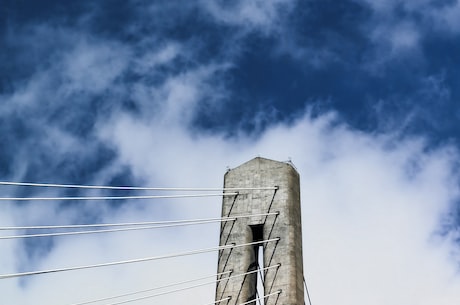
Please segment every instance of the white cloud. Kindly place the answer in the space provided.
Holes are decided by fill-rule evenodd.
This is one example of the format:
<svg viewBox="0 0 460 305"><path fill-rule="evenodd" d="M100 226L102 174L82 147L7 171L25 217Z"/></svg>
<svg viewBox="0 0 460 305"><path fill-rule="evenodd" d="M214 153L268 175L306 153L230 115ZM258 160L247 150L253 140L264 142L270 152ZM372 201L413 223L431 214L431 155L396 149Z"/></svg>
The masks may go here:
<svg viewBox="0 0 460 305"><path fill-rule="evenodd" d="M415 61L417 65L423 65L428 59L425 53L425 41L432 39L433 36L441 36L454 37L459 34L460 6L459 1L440 1L418 0L411 1L391 0L355 0L355 2L363 5L369 9L368 20L361 25L363 32L367 37L373 46L366 54L366 65L372 73L380 73L389 62L394 61L410 59L411 63Z"/></svg>
<svg viewBox="0 0 460 305"><path fill-rule="evenodd" d="M368 0L356 0L356 2L364 3L371 8L376 17L375 24L382 22L388 25L395 20L399 21L418 20L418 30L424 34L428 31L435 29L442 31L446 31L455 34L459 34L458 20L460 20L460 3L457 1L440 1L418 0L407 1L395 0L380 0L376 1ZM405 14L398 16L397 12ZM417 18L412 17L417 16Z"/></svg>
<svg viewBox="0 0 460 305"><path fill-rule="evenodd" d="M114 81L125 69L128 64L127 59L132 57L128 55L128 49L124 46L120 44L107 41L102 42L98 41L93 41L82 38L76 44L69 53L65 54L62 64L64 70L60 71L64 82L70 85L71 92L80 91L89 91L89 93L100 93L110 88Z"/></svg>
<svg viewBox="0 0 460 305"><path fill-rule="evenodd" d="M415 29L414 24L402 24L397 26L395 30L390 33L390 38L392 49L396 51L413 48L418 45L419 33Z"/></svg>
<svg viewBox="0 0 460 305"><path fill-rule="evenodd" d="M181 55L184 51L180 44L171 42L163 46L156 52L148 52L142 55L141 58L135 60L136 65L134 68L135 71L142 74L146 74L154 70L159 66L164 65L171 64L172 61Z"/></svg>
<svg viewBox="0 0 460 305"><path fill-rule="evenodd" d="M331 114L312 119L307 113L291 125L278 124L270 127L257 138L247 136L241 132L231 139L219 134L202 134L189 130L190 119L201 109L201 96L211 94L208 86L214 70L204 69L169 77L161 87L148 89L154 92L150 100L158 109L140 116L119 113L99 122L99 138L118 151L118 166L127 166L137 179L154 186L220 186L227 165L234 167L258 155L280 160L292 158L301 175L302 190L305 270L314 302L334 304L398 304L402 301L417 304L452 304L459 297L457 289L459 278L456 273L457 260L451 256L458 249L449 237L455 237L455 230L446 238L436 235L445 216L458 196L457 178L450 167L459 159L456 152L449 149L426 151L423 141L398 140L390 135L375 136L348 129ZM18 304L31 304L36 300L46 300L47 304L66 304L138 290L214 273L216 269L216 258L214 253L207 256L162 262L31 277L22 284L16 280L4 280L9 287L2 297ZM212 226L204 232L201 228L79 237L58 238L50 253L26 264L28 257L15 241L2 244L1 273L13 272L19 264L36 269L42 269L136 258L218 245L218 226ZM96 202L87 203L80 209L97 211L103 222L145 221L155 219L207 218L219 215L220 203L218 199L175 201L148 203L134 202L114 211ZM60 223L71 223L79 220L75 209L57 209L52 205L33 204L18 206L3 216L6 224L32 224L54 220ZM213 287L206 287L199 291L167 298L157 304L193 298L197 304L203 304L213 299ZM73 142L63 133L55 131L50 134L59 147L69 149ZM149 98L139 97L138 103L147 105Z"/></svg>
<svg viewBox="0 0 460 305"><path fill-rule="evenodd" d="M304 255L306 276L314 303L350 305L455 304L460 297L458 267L458 245L453 242L459 233L454 229L444 236L438 234L442 222L458 198L458 175L452 170L459 159L458 152L448 147L428 150L422 139L399 139L391 134L381 135L367 134L348 128L332 114L325 114L314 119L306 112L292 124L274 123L257 137L247 135L236 127L234 137L190 130L191 121L200 113L228 98L219 81L229 63L214 63L164 75L164 80L154 86L142 80L131 86L114 89L123 97L130 96L141 109L137 114L115 110L97 118L95 133L99 141L112 147L117 152L117 159L106 172L98 173L99 181L107 181L117 168L128 167L136 179L152 186L220 187L227 166L234 167L258 155L279 160L293 160L301 175ZM24 280L2 279L2 300L8 304L68 304L148 288L215 273L217 253L207 255L141 264L30 277ZM0 274L18 271L22 268L44 269L143 257L214 246L218 243L218 225L191 227L181 229L56 238L49 252L32 260L18 240L0 242ZM65 103L61 98L66 88L71 91L98 92L113 89L115 80L132 63L138 65L136 47L106 43L79 43L54 65L39 73L18 93L7 100L11 106L17 100L29 115L39 108L36 95L48 97L50 102ZM101 202L89 202L71 206L58 206L53 203L31 203L6 207L0 215L1 223L14 225L56 223L66 224L85 220L81 215L92 214L104 222L118 222L215 217L219 215L221 201L216 198L151 202L129 202L115 209ZM231 15L218 6L210 7L214 17L230 24L262 28L276 23L277 9L283 2L240 2L234 5ZM147 60L145 70L136 65L138 73L156 73L159 66L170 63L185 49L172 41L163 48L143 49L140 58ZM45 120L37 120L47 125L50 151L54 146L59 153L91 147ZM208 303L213 299L214 287L210 287L153 300L155 304ZM68 83L59 85L54 94L48 72L67 76ZM394 39L400 46L410 42L410 33ZM32 151L30 156L23 155L20 160L32 160L34 156ZM152 304L151 299L137 304Z"/></svg>
<svg viewBox="0 0 460 305"><path fill-rule="evenodd" d="M460 31L460 4L458 1L454 1L451 5L443 7L438 10L432 11L432 17L436 22L437 26L441 28L447 28L451 33L458 34Z"/></svg>
<svg viewBox="0 0 460 305"><path fill-rule="evenodd" d="M296 2L295 0L282 0L266 1L260 0L238 1L234 1L230 3L223 4L222 2L216 1L203 0L201 3L203 7L216 21L233 26L238 26L250 31L254 30L264 33L269 33L276 29L277 26L279 26L280 18L283 14L292 10Z"/></svg>
<svg viewBox="0 0 460 305"><path fill-rule="evenodd" d="M457 246L451 241L435 234L443 217L458 197L457 178L450 167L459 158L454 150L442 149L426 152L423 142L410 140L395 141L391 136L372 136L351 130L336 122L333 116L324 116L312 120L308 114L290 126L279 124L271 127L257 139L240 136L229 139L216 135L190 133L178 115L175 121L137 120L124 114L103 129L103 139L116 148L120 156L119 162L130 167L135 175L152 185L171 186L220 186L226 165L234 167L258 154L280 160L292 158L301 175L305 269L314 303L345 304L425 304L454 304L459 297L458 286L460 279L456 273L457 259L450 256ZM127 292L214 273L216 260L213 254L199 258L116 268L106 268L30 278L22 288L8 282L9 288L2 298L29 305L36 299L46 300L47 304L64 304ZM36 267L40 269L141 257L218 245L218 227L214 226L207 230L190 228L178 231L146 232L59 239L51 252ZM117 211L105 212L102 216L105 221L126 221L168 218L211 217L219 215L220 203L218 198L164 203L146 203L134 202ZM193 299L196 304L203 304L213 299L213 287L206 287L199 293L192 292L165 299L177 302ZM3 260L17 266L11 246L2 252ZM59 221L64 223L73 219L64 212L59 213ZM17 208L26 215L32 212L31 208ZM182 112L177 105L170 110ZM156 304L167 303L155 299ZM78 293L74 293L75 287L80 287Z"/></svg>
<svg viewBox="0 0 460 305"><path fill-rule="evenodd" d="M165 181L196 185L197 173L201 173L199 181L206 184L219 184L225 164L236 165L258 154L281 160L292 157L301 174L302 180L305 266L315 302L334 304L395 304L401 303L430 304L438 298L451 305L459 296L457 289L460 279L456 274L456 262L450 255L456 246L452 241L436 235L440 222L459 195L450 165L459 157L449 149L427 153L421 141L392 142L390 137L373 137L339 126L331 127L330 118L310 119L308 115L291 126L279 125L271 128L258 140L243 137L230 141L214 136L194 137L178 125L176 130L164 130L161 125L120 120L108 139L119 148L123 162L131 165L136 174L155 177L154 181ZM186 211L196 215L195 206ZM138 139L133 139L132 134L140 134Z"/></svg>

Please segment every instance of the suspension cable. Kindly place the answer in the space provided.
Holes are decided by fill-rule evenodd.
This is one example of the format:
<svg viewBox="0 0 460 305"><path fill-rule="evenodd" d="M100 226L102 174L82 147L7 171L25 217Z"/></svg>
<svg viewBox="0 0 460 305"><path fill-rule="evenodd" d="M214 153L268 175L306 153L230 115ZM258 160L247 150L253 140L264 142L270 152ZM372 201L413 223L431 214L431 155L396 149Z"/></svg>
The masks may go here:
<svg viewBox="0 0 460 305"><path fill-rule="evenodd" d="M213 223L220 222L234 221L238 219L235 217L231 218L212 219L199 221L193 221L178 223L174 223L162 225L138 226L134 227L111 229L96 230L80 231L60 232L54 233L50 233L30 234L18 235L0 236L0 240L20 239L25 238L50 237L66 236L91 234L108 233L114 232L133 231L153 229L157 229L175 227L196 225ZM265 213L268 214L278 214L276 213ZM34 228L33 226L28 228ZM42 226L37 228L43 228Z"/></svg>
<svg viewBox="0 0 460 305"><path fill-rule="evenodd" d="M159 221L143 222L121 223L92 224L65 225L57 225L35 226L16 226L0 227L0 230L18 230L41 229L57 229L80 228L110 227L131 226L156 225L183 223L197 222L204 221L232 221L236 220L240 218L246 218L258 216L263 216L278 215L280 212L273 212L269 213L254 214L240 215L234 215L231 217L209 218L190 219L180 220Z"/></svg>
<svg viewBox="0 0 460 305"><path fill-rule="evenodd" d="M263 273L262 270L264 269L261 269L258 261L257 260L257 265L258 275L260 278L262 286L263 287L265 286ZM256 297L259 298L259 290L257 286L256 293ZM262 305L262 299L257 300L259 301L259 305Z"/></svg>
<svg viewBox="0 0 460 305"><path fill-rule="evenodd" d="M305 278L305 276L303 276L303 281L307 296L309 303L309 305L312 305L308 288Z"/></svg>
<svg viewBox="0 0 460 305"><path fill-rule="evenodd" d="M259 294L257 288L256 290L256 299L258 299L258 301L259 305L262 305L261 300L259 297Z"/></svg>
<svg viewBox="0 0 460 305"><path fill-rule="evenodd" d="M276 294L277 295L281 293L283 291L279 290L273 293L268 294L258 298L256 298L246 302L238 304L239 305L244 305L249 304L258 300L264 299L268 297Z"/></svg>
<svg viewBox="0 0 460 305"><path fill-rule="evenodd" d="M13 186L20 186L43 187L66 188L95 189L123 190L141 190L164 191L221 191L252 190L274 190L279 188L277 186L269 187L251 187L229 188L184 188L178 187L174 188L160 187L148 187L126 186L114 186L92 185L65 184L40 183L18 182L4 181L0 181L0 185Z"/></svg>
<svg viewBox="0 0 460 305"><path fill-rule="evenodd" d="M155 297L173 293L187 290L199 287L216 283L226 280L232 279L234 278L243 276L257 272L257 270L253 270L251 271L223 278L213 281L211 281L194 285L175 289L155 294L130 299L113 303L109 303L105 305L116 305L123 304ZM264 268L265 269L277 268L281 265L277 263L277 265ZM74 305L81 305L86 303L79 303L77 304L71 304Z"/></svg>
<svg viewBox="0 0 460 305"><path fill-rule="evenodd" d="M74 231L66 232L50 233L32 234L9 236L0 236L0 240L15 239L27 238L46 237L55 237L60 236L79 235L91 234L106 233L114 232L131 231L136 231L141 230L156 229L174 227L195 225L204 224L208 224L218 222L224 222L223 220L219 221L213 220L215 221L210 220L210 221L193 222L176 224L147 226L135 227L122 228L112 229L94 230L84 231Z"/></svg>
<svg viewBox="0 0 460 305"><path fill-rule="evenodd" d="M231 299L231 297L226 297L226 298L215 301L211 303L205 304L207 305L211 305L216 304L221 302L226 301Z"/></svg>
<svg viewBox="0 0 460 305"><path fill-rule="evenodd" d="M153 288L127 293L114 296L97 299L94 300L71 304L74 305L84 305L98 302L105 301L128 296L152 291L171 287L198 281L213 277L216 277L232 273L232 270L228 270L230 271L227 271L208 276L203 277L185 281L169 284Z"/></svg>
<svg viewBox="0 0 460 305"><path fill-rule="evenodd" d="M154 199L177 198L200 197L233 196L239 195L237 192L232 192L228 193L220 193L198 194L192 194L170 195L156 195L122 196L95 196L73 197L0 197L0 201L7 201L5 200L14 201L36 201L73 200L116 200L139 199Z"/></svg>
<svg viewBox="0 0 460 305"><path fill-rule="evenodd" d="M271 239L255 242L240 244L236 245L236 244L227 245L211 248L202 249L172 254L143 258L120 261L105 263L89 265L70 267L61 268L45 270L16 273L0 275L0 279L3 279L16 277L34 275L61 272L77 270L111 266L125 264L142 262L163 259L192 255L216 251L246 246L266 243L280 240L280 238Z"/></svg>

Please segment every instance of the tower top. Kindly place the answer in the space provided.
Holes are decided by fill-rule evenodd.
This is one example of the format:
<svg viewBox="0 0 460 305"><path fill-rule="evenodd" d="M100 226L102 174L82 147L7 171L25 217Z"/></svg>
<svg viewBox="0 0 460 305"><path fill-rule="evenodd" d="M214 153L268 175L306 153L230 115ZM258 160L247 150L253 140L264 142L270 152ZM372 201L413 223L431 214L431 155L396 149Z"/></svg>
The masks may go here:
<svg viewBox="0 0 460 305"><path fill-rule="evenodd" d="M291 161L276 161L271 159L260 157L256 157L234 168L229 169L229 172L232 171L243 169L250 167L259 168L268 168L291 167L298 175L298 173L295 167L292 163Z"/></svg>

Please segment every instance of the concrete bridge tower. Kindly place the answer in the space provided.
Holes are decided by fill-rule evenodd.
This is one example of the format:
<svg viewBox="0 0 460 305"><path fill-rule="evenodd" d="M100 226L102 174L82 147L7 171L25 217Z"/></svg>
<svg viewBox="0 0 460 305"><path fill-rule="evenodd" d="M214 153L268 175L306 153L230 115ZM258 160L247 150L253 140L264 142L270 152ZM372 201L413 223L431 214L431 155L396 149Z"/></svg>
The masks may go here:
<svg viewBox="0 0 460 305"><path fill-rule="evenodd" d="M272 305L304 305L302 246L299 175L291 164L284 162L279 162L258 157L226 173L224 179L224 187L238 189L238 195L231 197L223 197L222 217L230 217L249 214L254 215L248 218L239 218L233 222L225 222L221 225L220 240L220 245L242 244L279 238L279 241L264 242L254 245L221 250L219 254L218 265L218 273L232 270L231 275L242 274L261 267L261 276L254 273L239 277L231 277L227 280L219 281L216 288L216 301L230 297L224 304L232 305L245 304L255 305L257 297L268 296L259 304ZM256 293L258 279L262 282L264 291ZM276 212L279 214L271 215L257 215ZM263 267L259 262L263 255ZM260 189L266 187L273 187L268 189ZM262 268L273 267L268 269Z"/></svg>

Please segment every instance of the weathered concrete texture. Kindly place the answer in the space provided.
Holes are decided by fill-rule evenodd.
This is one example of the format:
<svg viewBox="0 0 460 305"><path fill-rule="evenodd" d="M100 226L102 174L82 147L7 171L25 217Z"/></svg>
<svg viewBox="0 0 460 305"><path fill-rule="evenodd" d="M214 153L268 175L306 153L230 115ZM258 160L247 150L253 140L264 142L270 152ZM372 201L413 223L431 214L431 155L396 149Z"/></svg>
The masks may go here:
<svg viewBox="0 0 460 305"><path fill-rule="evenodd" d="M274 212L280 212L275 216L256 216L248 218L241 218L234 222L226 222L221 226L220 245L251 243L259 237L252 234L260 232L260 237L264 240L280 237L279 242L271 242L263 244L264 267L273 266L281 264L280 268L275 268L265 271L264 290L265 295L281 290L281 294L264 299L266 305L304 305L301 223L300 198L299 176L296 170L288 163L274 161L262 158L256 158L244 164L227 172L224 179L224 188L278 187L277 191L271 190L239 190L239 194L234 197L224 197L223 201L222 212L223 217ZM256 268L258 247L248 246L219 252L218 272L233 270L232 275L242 274ZM218 283L216 291L216 301L231 295L231 299L227 304L240 304L254 299L256 286L257 275L256 273L243 277L238 277Z"/></svg>

